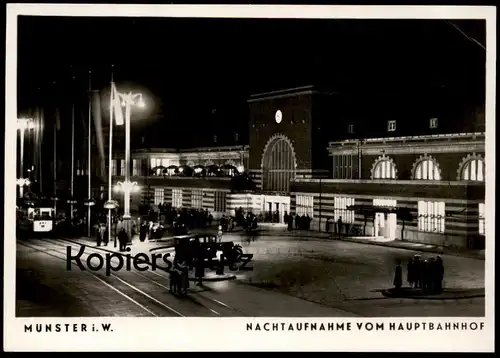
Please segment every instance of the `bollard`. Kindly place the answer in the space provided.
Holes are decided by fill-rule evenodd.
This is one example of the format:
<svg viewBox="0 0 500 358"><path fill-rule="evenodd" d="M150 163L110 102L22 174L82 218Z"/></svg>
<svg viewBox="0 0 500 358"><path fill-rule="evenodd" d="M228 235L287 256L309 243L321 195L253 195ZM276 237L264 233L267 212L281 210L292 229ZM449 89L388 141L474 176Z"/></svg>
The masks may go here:
<svg viewBox="0 0 500 358"><path fill-rule="evenodd" d="M222 253L219 258L219 262L216 270L216 274L219 275L224 275L224 256Z"/></svg>

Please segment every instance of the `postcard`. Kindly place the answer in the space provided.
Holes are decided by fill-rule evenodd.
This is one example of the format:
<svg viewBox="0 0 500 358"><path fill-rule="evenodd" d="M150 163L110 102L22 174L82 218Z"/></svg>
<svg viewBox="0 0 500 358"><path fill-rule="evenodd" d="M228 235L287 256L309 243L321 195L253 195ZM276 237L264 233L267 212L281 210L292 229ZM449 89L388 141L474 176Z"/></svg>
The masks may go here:
<svg viewBox="0 0 500 358"><path fill-rule="evenodd" d="M492 352L494 345L495 128L496 10L492 7L396 6L317 6L50 4L8 4L7 21L4 236L4 345L6 351L299 351Z"/></svg>

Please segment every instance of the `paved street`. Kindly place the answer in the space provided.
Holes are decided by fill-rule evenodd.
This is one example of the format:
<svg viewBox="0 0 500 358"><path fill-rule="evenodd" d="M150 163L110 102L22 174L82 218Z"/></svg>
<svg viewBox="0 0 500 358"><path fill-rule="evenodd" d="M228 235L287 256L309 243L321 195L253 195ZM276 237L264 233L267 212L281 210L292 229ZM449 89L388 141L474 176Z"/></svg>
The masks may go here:
<svg viewBox="0 0 500 358"><path fill-rule="evenodd" d="M378 316L484 316L484 297L460 298L464 296L476 296L484 287L484 260L444 255L446 289L458 291L454 299L441 300L384 298L380 291L391 287L396 258L405 260L416 253L425 257L433 254L393 248L339 241L329 241L318 239L303 239L280 236L259 236L250 240L240 234L225 234L224 241L235 241L242 245L245 253L254 253L253 271L235 272L237 279L218 282L205 282L202 288L191 283L189 295L183 299L168 293L168 274L161 270L136 271L132 266L131 271L121 270L106 277L104 268L96 272L88 271L82 272L75 264L69 272L66 268L66 246L71 246L75 255L78 251L80 244L58 239L19 241L17 247L17 316L204 316L209 317L232 316L315 316L319 317ZM150 257L152 248L158 248L162 243L133 243L131 255L144 251ZM87 247L81 261L94 252L107 253L103 250ZM155 253L173 253L171 249L159 249ZM114 250L111 244L107 249Z"/></svg>

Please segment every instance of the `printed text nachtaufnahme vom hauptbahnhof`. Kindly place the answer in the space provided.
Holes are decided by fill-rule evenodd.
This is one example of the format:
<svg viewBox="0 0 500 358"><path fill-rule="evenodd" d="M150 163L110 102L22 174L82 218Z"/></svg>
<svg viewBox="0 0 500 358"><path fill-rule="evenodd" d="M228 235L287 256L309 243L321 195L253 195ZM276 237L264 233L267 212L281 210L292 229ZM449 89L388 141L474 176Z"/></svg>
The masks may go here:
<svg viewBox="0 0 500 358"><path fill-rule="evenodd" d="M420 322L416 321L414 322L333 322L327 323L305 322L296 322L294 323L286 322L246 323L246 331L471 331L484 330L484 322Z"/></svg>

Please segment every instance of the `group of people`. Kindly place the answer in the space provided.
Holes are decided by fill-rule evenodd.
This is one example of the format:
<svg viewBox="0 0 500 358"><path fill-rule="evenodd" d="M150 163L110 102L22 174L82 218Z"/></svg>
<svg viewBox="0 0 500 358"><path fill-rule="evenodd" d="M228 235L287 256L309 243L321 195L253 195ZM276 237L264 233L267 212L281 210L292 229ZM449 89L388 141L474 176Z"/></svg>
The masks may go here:
<svg viewBox="0 0 500 358"><path fill-rule="evenodd" d="M173 267L170 271L170 285L169 289L170 293L177 294L185 295L189 286L189 267L188 263L184 260L180 260L174 259L174 263Z"/></svg>
<svg viewBox="0 0 500 358"><path fill-rule="evenodd" d="M293 230L294 226L296 230L308 230L310 229L310 225L312 220L308 214L301 214L303 215L295 214L289 214L285 210L284 217L284 221L287 225L289 231Z"/></svg>
<svg viewBox="0 0 500 358"><path fill-rule="evenodd" d="M160 217L157 219L162 219L168 225L175 227L184 226L189 229L211 227L214 219L212 214L207 209L185 208L175 208L170 204L161 204L158 206Z"/></svg>
<svg viewBox="0 0 500 358"><path fill-rule="evenodd" d="M443 289L444 269L443 259L440 256L432 257L428 259L422 259L420 255L416 255L411 258L407 264L407 282L411 288L421 289L423 291L429 293L441 293ZM398 261L395 274L394 285L396 289L400 289L403 283L401 262Z"/></svg>
<svg viewBox="0 0 500 358"><path fill-rule="evenodd" d="M176 254L174 260L172 269L170 271L170 293L185 295L189 286L189 271L194 268L194 272L197 283L197 285L201 286L205 272L205 261L206 253L200 245L192 251L184 249L176 249Z"/></svg>

